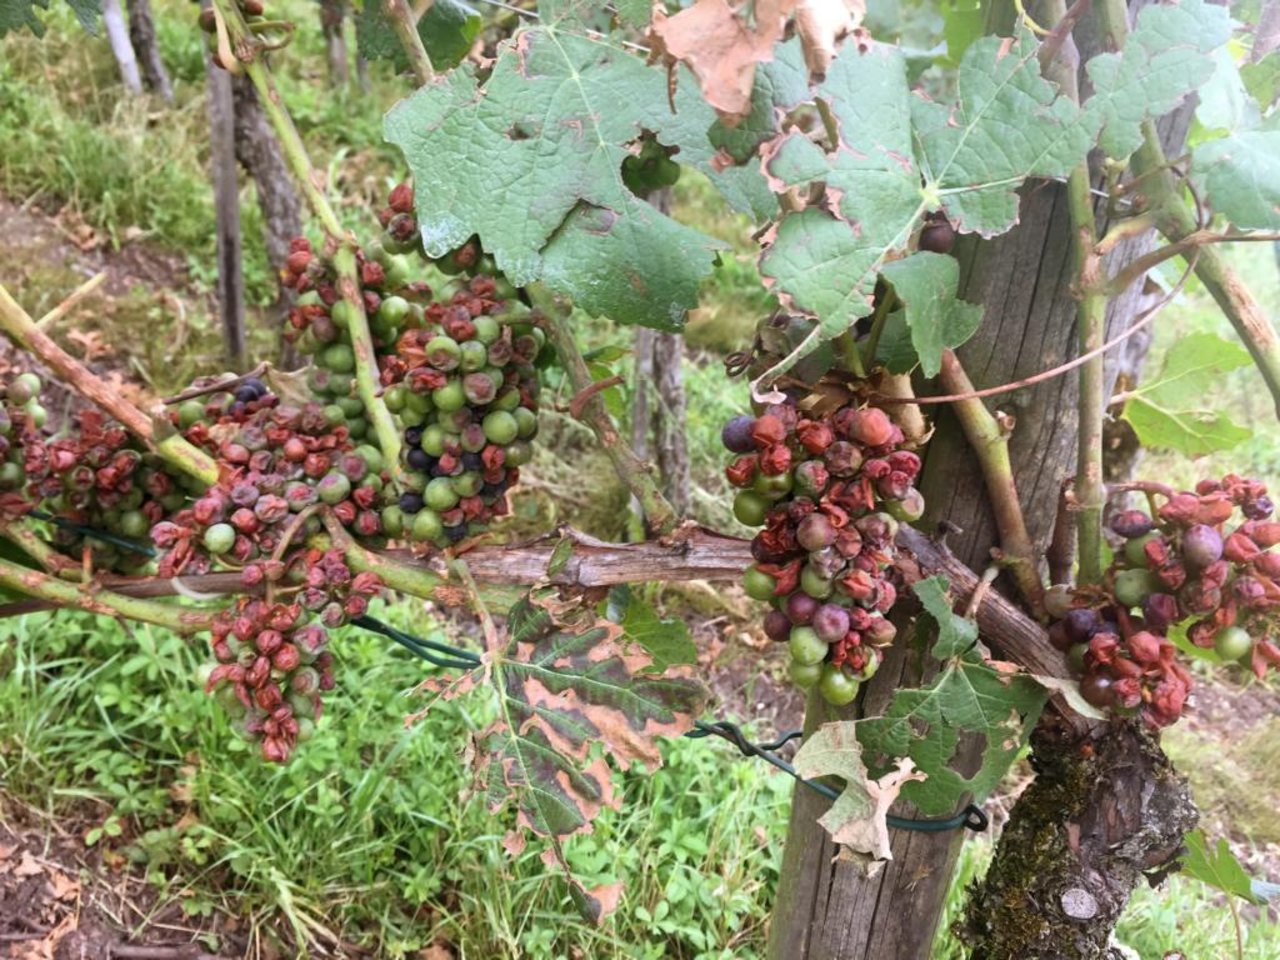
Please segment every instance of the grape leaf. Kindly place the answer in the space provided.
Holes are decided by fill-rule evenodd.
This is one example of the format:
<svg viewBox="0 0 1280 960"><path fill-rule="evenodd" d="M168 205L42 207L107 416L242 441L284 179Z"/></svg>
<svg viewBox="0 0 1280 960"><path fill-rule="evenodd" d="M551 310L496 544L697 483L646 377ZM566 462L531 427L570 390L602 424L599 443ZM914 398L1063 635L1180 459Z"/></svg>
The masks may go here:
<svg viewBox="0 0 1280 960"><path fill-rule="evenodd" d="M868 311L876 276L892 254L905 248L927 211L941 207L961 229L988 236L1006 231L1017 218L1017 186L1028 176L1061 176L1086 154L1092 133L1080 120L1078 108L1040 76L1033 37L1025 31L1013 40L984 37L968 47L957 72L958 102L951 108L912 96L901 51L859 39L848 42L818 90L839 141L829 154L801 132L791 132L764 148L766 169L777 192L820 182L825 185L827 210L814 206L786 215L769 235L760 268L788 306L821 320L813 334L761 379L765 381L785 371L820 342L839 335Z"/></svg>
<svg viewBox="0 0 1280 960"><path fill-rule="evenodd" d="M1131 424L1143 446L1160 447L1195 456L1231 448L1251 435L1250 431L1233 423L1225 414L1198 407L1203 398L1217 395L1217 384L1226 373L1249 364L1250 358L1244 348L1209 333L1196 333L1182 338L1171 348L1158 375L1148 383L1140 384L1126 400L1122 417Z"/></svg>
<svg viewBox="0 0 1280 960"><path fill-rule="evenodd" d="M960 346L976 332L981 322L983 311L980 306L956 299L954 295L959 277L959 263L954 257L922 251L885 265L882 273L904 305L903 318L910 331L912 344L920 362L922 374L930 379L939 373L943 350Z"/></svg>
<svg viewBox="0 0 1280 960"><path fill-rule="evenodd" d="M660 618L653 607L637 596L629 585L624 584L611 588L608 600L609 618L620 625L625 639L639 644L652 658L652 670L661 673L673 666L697 663L697 649L692 640L686 622L677 618Z"/></svg>
<svg viewBox="0 0 1280 960"><path fill-rule="evenodd" d="M1028 675L1005 673L988 664L971 644L967 652L950 656L939 674L925 687L898 689L883 716L857 720L857 734L872 769L886 769L901 758L910 758L928 779L905 786L903 796L927 815L950 813L965 794L981 799L991 792L1020 752L1047 699L1047 692ZM925 588L920 598L937 611L943 648L958 651L964 630L956 622L966 622L951 612L950 605L935 583ZM978 768L968 775L951 766L962 733L980 734L985 740Z"/></svg>
<svg viewBox="0 0 1280 960"><path fill-rule="evenodd" d="M36 37L43 37L45 32L45 24L35 11L36 5L45 10L50 10L50 0L0 0L0 37L27 26ZM97 36L97 23L101 13L100 0L67 0L82 27L91 35Z"/></svg>
<svg viewBox="0 0 1280 960"><path fill-rule="evenodd" d="M620 176L628 145L646 129L693 152L700 143L707 164L715 153L706 137L715 115L707 105L678 100L679 112L671 112L664 73L609 44L543 27L523 31L500 47L492 72L482 86L467 65L395 106L385 119L385 137L402 148L414 174L418 218L425 248L431 256L441 256L476 233L508 278L519 287L542 279L590 313L664 329L679 329L721 244L661 214L629 191Z"/></svg>
<svg viewBox="0 0 1280 960"><path fill-rule="evenodd" d="M1240 69L1241 77L1247 91L1254 100L1261 111L1268 111L1280 96L1280 54L1273 53L1259 61L1245 64Z"/></svg>
<svg viewBox="0 0 1280 960"><path fill-rule="evenodd" d="M447 693L452 698L482 687L495 695L498 719L476 736L482 756L475 762L492 811L514 802L519 829L555 839L591 830L592 821L602 807L617 805L606 756L625 766L637 761L651 771L662 764L655 737L678 736L689 730L707 700L704 688L686 675L651 675L652 659L639 648L622 643L623 628L597 619L591 611L556 599L555 590L527 595L512 608L508 617L509 641L490 648L483 677L476 670L455 682Z"/></svg>
<svg viewBox="0 0 1280 960"><path fill-rule="evenodd" d="M932 649L933 656L942 660L962 655L973 648L978 638L978 629L976 623L953 612L953 604L948 591L949 585L945 576L937 575L912 585L912 589L921 602L925 610L934 620L938 628L938 637Z"/></svg>
<svg viewBox="0 0 1280 960"><path fill-rule="evenodd" d="M819 820L835 842L876 860L892 859L886 816L904 784L925 779L924 773L914 772L910 759L904 759L893 769L877 780L870 779L861 758L862 749L857 734L858 721L843 721L824 724L807 739L795 755L793 763L802 777L809 779L825 776L840 776L845 782L844 789Z"/></svg>
<svg viewBox="0 0 1280 960"><path fill-rule="evenodd" d="M450 68L462 61L472 47L483 26L482 18L476 10L459 0L436 0L418 21L417 29L434 67L438 70ZM366 0L355 19L359 54L367 60L391 59L400 70L407 69L408 59L386 15L381 0Z"/></svg>
<svg viewBox="0 0 1280 960"><path fill-rule="evenodd" d="M1198 829L1187 834L1184 840L1187 851L1182 860L1182 872L1230 896L1238 897L1251 903L1262 904L1267 902L1265 884L1260 891L1255 891L1255 884L1231 851L1226 840L1220 837L1212 850L1203 831Z"/></svg>
<svg viewBox="0 0 1280 960"><path fill-rule="evenodd" d="M1225 7L1199 0L1184 0L1177 4L1152 4L1143 9L1121 52L1097 55L1088 62L1086 69L1095 91L1084 106L1086 121L1100 131L1098 143L1110 158L1128 157L1142 142L1141 122L1163 115L1176 107L1186 95L1208 80L1214 74L1214 62L1207 54L1230 39L1231 19Z"/></svg>
<svg viewBox="0 0 1280 960"><path fill-rule="evenodd" d="M1192 178L1200 184L1212 209L1240 229L1280 229L1280 129L1260 129L1241 132L1202 144L1193 151L1191 169Z"/></svg>
<svg viewBox="0 0 1280 960"><path fill-rule="evenodd" d="M943 13L944 22L943 35L947 48L946 61L956 65L970 45L985 33L984 13L979 0L953 0L946 4Z"/></svg>
<svg viewBox="0 0 1280 960"><path fill-rule="evenodd" d="M1214 64L1214 72L1211 78L1197 89L1196 119L1205 130L1232 131L1251 128L1259 122L1261 115L1257 104L1247 89L1241 73L1228 47L1222 46L1212 51L1210 56Z"/></svg>

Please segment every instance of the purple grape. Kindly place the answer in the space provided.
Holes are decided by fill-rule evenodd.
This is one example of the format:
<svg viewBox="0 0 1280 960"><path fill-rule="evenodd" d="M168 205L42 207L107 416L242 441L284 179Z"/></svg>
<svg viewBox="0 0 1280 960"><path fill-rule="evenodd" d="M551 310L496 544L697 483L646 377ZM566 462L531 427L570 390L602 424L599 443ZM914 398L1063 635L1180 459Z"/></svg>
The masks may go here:
<svg viewBox="0 0 1280 960"><path fill-rule="evenodd" d="M1253 501L1245 504L1242 508L1245 517L1250 520L1260 521L1267 520L1274 511L1274 504L1270 497L1263 495Z"/></svg>
<svg viewBox="0 0 1280 960"><path fill-rule="evenodd" d="M485 469L483 460L480 454L476 452L466 452L460 458L464 471L482 471Z"/></svg>
<svg viewBox="0 0 1280 960"><path fill-rule="evenodd" d="M785 605L785 612L792 624L801 625L809 624L812 620L821 603L802 591L796 591L789 596Z"/></svg>
<svg viewBox="0 0 1280 960"><path fill-rule="evenodd" d="M423 498L419 493L407 492L400 495L399 506L402 512L406 514L415 514L423 510L424 502Z"/></svg>
<svg viewBox="0 0 1280 960"><path fill-rule="evenodd" d="M1196 524L1188 529L1183 536L1182 549L1184 561L1188 568L1195 570L1203 569L1221 558L1224 545L1220 533L1214 528L1204 524Z"/></svg>
<svg viewBox="0 0 1280 960"><path fill-rule="evenodd" d="M821 513L813 513L804 518L797 527L796 538L801 547L807 551L812 552L821 550L829 546L835 541L836 531L826 516Z"/></svg>
<svg viewBox="0 0 1280 960"><path fill-rule="evenodd" d="M792 624L785 614L777 610L773 610L766 615L763 622L763 628L766 635L774 642L786 642L789 638Z"/></svg>
<svg viewBox="0 0 1280 960"><path fill-rule="evenodd" d="M457 542L466 537L467 533L467 528L465 524L445 528L445 536L452 542Z"/></svg>
<svg viewBox="0 0 1280 960"><path fill-rule="evenodd" d="M428 472L432 467L435 459L423 451L419 448L413 448L408 451L406 458L409 467L418 472Z"/></svg>
<svg viewBox="0 0 1280 960"><path fill-rule="evenodd" d="M404 437L406 445L412 448L420 446L423 431L421 427L408 427L404 432Z"/></svg>
<svg viewBox="0 0 1280 960"><path fill-rule="evenodd" d="M812 627L821 639L828 643L833 643L843 638L849 629L849 618L848 611L839 605L827 603L818 607L812 619Z"/></svg>
<svg viewBox="0 0 1280 960"><path fill-rule="evenodd" d="M1176 599L1171 595L1164 593L1155 593L1148 596L1143 603L1143 618L1148 629L1159 634L1165 634L1170 624L1178 619L1178 611ZM1110 632L1118 632L1117 629Z"/></svg>
<svg viewBox="0 0 1280 960"><path fill-rule="evenodd" d="M1064 620L1064 631L1068 640L1074 644L1086 643L1098 628L1100 619L1096 611L1090 608L1075 608L1070 610Z"/></svg>
<svg viewBox="0 0 1280 960"><path fill-rule="evenodd" d="M1140 510L1124 510L1113 515L1110 521L1111 529L1118 535L1126 539L1132 539L1143 536L1153 530L1155 525L1151 518L1145 513Z"/></svg>
<svg viewBox="0 0 1280 960"><path fill-rule="evenodd" d="M740 454L754 452L755 446L752 434L755 418L749 415L740 415L728 421L722 429L721 437L724 447L731 452Z"/></svg>

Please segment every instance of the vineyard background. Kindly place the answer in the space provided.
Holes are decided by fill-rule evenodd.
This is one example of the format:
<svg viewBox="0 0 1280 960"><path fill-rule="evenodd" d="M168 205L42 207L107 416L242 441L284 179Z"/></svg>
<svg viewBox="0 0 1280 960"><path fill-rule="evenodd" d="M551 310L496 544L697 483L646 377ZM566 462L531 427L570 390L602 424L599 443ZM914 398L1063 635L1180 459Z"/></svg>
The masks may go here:
<svg viewBox="0 0 1280 960"><path fill-rule="evenodd" d="M618 775L629 803L567 846L573 871L588 884L632 878L618 915L599 931L573 920L564 889L531 851L511 862L501 847L504 830L466 792L459 754L466 735L485 721L452 704L438 706L427 724L403 728L423 665L378 638L349 629L339 639L345 668L318 734L286 768L265 767L227 734L225 718L192 680L203 649L157 629L62 611L0 622L0 906L40 896L51 928L80 904L80 937L109 942L116 924L142 943L172 943L200 930L211 952L270 957L302 949L352 956L682 958L725 960L758 956L779 867L791 783L704 740L665 744L666 771L657 777ZM68 7L54 7L43 42L19 33L0 41L0 267L24 308L37 317L97 270L109 278L63 322L68 344L97 371L142 392L162 395L221 365L222 339L211 303L215 270L212 196L208 185L204 49L190 2L154 0L161 52L174 80L175 103L124 95L106 40L83 37ZM1198 687L1198 710L1165 736L1166 749L1192 780L1208 834L1227 836L1254 875L1280 879L1280 693L1272 680L1239 688L1220 678ZM672 196L679 219L733 245L733 262L716 271L687 330L685 366L694 518L716 529L745 534L732 520L717 435L745 397L724 387L722 358L742 345L771 305L760 291L748 227L688 170ZM275 70L313 156L331 158L327 171L345 225L364 231L400 170L394 148L380 144L382 113L405 92L384 62L370 65L367 88L331 89L315 3L275 0L274 7L304 25ZM762 735L800 725L802 702L785 681L785 654L765 641L744 594L691 584L651 588L647 600L689 622L725 715ZM548 408L537 457L524 479L516 520L541 529L562 521L599 536L621 536L627 496L584 426ZM1189 957L1224 956L1233 941L1231 916L1211 890L1175 876L1161 892L1138 891L1119 935L1146 959L1179 948ZM261 241L253 187L242 189L251 353L268 355L275 341L274 284ZM1190 331L1231 332L1193 282L1183 300L1161 316L1150 364ZM1268 246L1246 245L1229 253L1273 315L1280 306L1280 272ZM1280 449L1273 433L1261 430L1230 456L1230 467L1280 487ZM474 625L429 608L398 604L378 616L425 636L473 632ZM1245 368L1228 379L1219 401L1244 425L1267 422L1268 406ZM1247 957L1280 956L1280 924L1248 907ZM584 349L629 346L631 333L597 320L577 327ZM1144 472L1181 485L1194 481L1188 462L1148 453ZM982 868L991 840L970 841L956 889ZM991 808L998 814L1027 773L1017 770ZM623 414L632 400L625 386L610 388L608 402ZM1226 472L1223 459L1194 465L1196 476ZM48 898L54 873L76 888ZM612 367L626 377L630 358L613 350ZM0 364L23 363L4 348Z"/></svg>

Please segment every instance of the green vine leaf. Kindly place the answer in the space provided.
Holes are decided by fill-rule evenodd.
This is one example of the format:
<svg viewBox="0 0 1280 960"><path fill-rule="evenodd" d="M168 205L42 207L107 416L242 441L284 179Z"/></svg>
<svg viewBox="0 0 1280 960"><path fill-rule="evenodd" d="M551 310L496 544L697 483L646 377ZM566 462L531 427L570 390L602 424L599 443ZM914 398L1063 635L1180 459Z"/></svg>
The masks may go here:
<svg viewBox="0 0 1280 960"><path fill-rule="evenodd" d="M942 208L960 230L991 236L1011 228L1017 217L1017 187L1029 176L1061 177L1085 155L1093 137L1074 104L1040 76L1034 39L1025 31L1012 41L985 36L967 47L957 73L958 100L952 108L911 95L905 58L897 48L849 41L817 91L837 141L829 153L802 133L792 131L764 149L764 165L777 192L819 183L825 185L826 207L812 206L784 216L768 237L760 268L789 308L819 318L815 332L759 380L764 384L784 372L823 341L837 337L857 319L868 314L876 278L892 256L906 249L928 211ZM927 344L948 339L944 334L923 329L911 333Z"/></svg>
<svg viewBox="0 0 1280 960"><path fill-rule="evenodd" d="M885 265L882 273L904 305L903 318L910 331L912 345L925 377L932 378L940 372L942 354L945 350L960 346L976 332L981 322L983 312L981 306L956 299L955 293L959 277L959 263L954 257L922 251Z"/></svg>
<svg viewBox="0 0 1280 960"><path fill-rule="evenodd" d="M460 0L435 0L418 22L417 29L434 67L438 70L450 68L460 63L471 49L483 26L482 18L476 10ZM355 20L359 54L367 60L391 59L399 69L407 69L408 59L386 15L381 0L365 0Z"/></svg>
<svg viewBox="0 0 1280 960"><path fill-rule="evenodd" d="M938 635L931 652L935 658L943 660L963 655L972 650L978 639L978 628L975 622L954 613L952 600L949 593L949 584L945 576L937 575L912 585L912 589L938 628Z"/></svg>
<svg viewBox="0 0 1280 960"><path fill-rule="evenodd" d="M661 618L652 606L639 597L629 585L623 584L610 589L608 601L609 618L620 625L625 639L639 644L652 658L652 671L662 673L675 666L696 664L697 660L697 649L691 637L687 624L679 618Z"/></svg>
<svg viewBox="0 0 1280 960"><path fill-rule="evenodd" d="M519 287L541 280L590 313L663 329L679 329L722 244L661 214L626 188L620 169L632 146L646 130L677 153L680 162L700 169L739 207L757 212L772 202L759 170L732 166L708 137L716 115L698 96L692 80L683 72L673 113L668 98L666 75L617 46L547 27L524 30L500 46L492 72L482 84L468 64L392 108L385 121L385 137L402 149L414 175L418 218L425 250L439 257L476 234L509 279Z"/></svg>
<svg viewBox="0 0 1280 960"><path fill-rule="evenodd" d="M1192 457L1231 448L1251 436L1250 431L1235 424L1223 413L1189 405L1216 394L1218 385L1223 375L1250 363L1250 356L1243 347L1208 333L1196 333L1180 339L1169 351L1159 374L1151 382L1138 386L1125 401L1123 418L1130 423L1143 445L1174 450Z"/></svg>
<svg viewBox="0 0 1280 960"><path fill-rule="evenodd" d="M1213 210L1224 217L1234 226L1241 229L1280 229L1280 129L1260 129L1241 132L1202 144L1193 151L1191 170L1192 178L1200 184Z"/></svg>
<svg viewBox="0 0 1280 960"><path fill-rule="evenodd" d="M1255 884L1231 851L1226 840L1220 837L1212 849L1203 831L1198 829L1188 833L1184 840L1187 851L1182 860L1182 872L1230 896L1234 896L1255 904L1266 904L1269 884Z"/></svg>
<svg viewBox="0 0 1280 960"><path fill-rule="evenodd" d="M476 736L478 777L492 810L515 805L518 830L556 839L590 831L592 822L602 808L618 806L607 757L625 769L634 761L652 771L662 764L655 738L678 736L689 730L708 698L704 687L684 674L653 675L653 659L636 645L626 643L621 626L598 620L590 610L556 599L556 590L532 593L515 604L508 616L509 638L488 651L484 670L470 672L446 691L450 698L482 688L494 695L498 718Z"/></svg>
<svg viewBox="0 0 1280 960"><path fill-rule="evenodd" d="M925 780L925 774L913 770L910 759L902 759L895 768L878 779L871 779L862 761L862 751L857 732L859 721L843 721L824 724L807 739L795 755L794 765L801 776L810 779L826 776L840 776L846 784L839 796L818 821L836 842L874 861L892 859L886 819L889 809L905 784Z"/></svg>
<svg viewBox="0 0 1280 960"><path fill-rule="evenodd" d="M884 770L906 757L927 777L923 782L907 784L902 795L927 815L951 814L963 796L970 795L980 800L990 794L1020 752L1049 695L1030 675L1015 673L986 661L976 645L977 625L954 613L943 577L933 577L916 584L913 588L940 631L932 653L945 662L942 669L925 688L899 688L883 715L857 721L857 735L872 769ZM978 768L968 775L952 765L963 734L983 737L984 742Z"/></svg>
<svg viewBox="0 0 1280 960"><path fill-rule="evenodd" d="M1214 74L1215 63L1208 53L1228 41L1232 22L1226 7L1198 0L1183 0L1176 4L1152 4L1143 9L1121 52L1095 56L1085 67L1095 91L1084 106L1086 121L1100 131L1098 143L1109 157L1126 158L1142 143L1141 123L1167 113Z"/></svg>
<svg viewBox="0 0 1280 960"><path fill-rule="evenodd" d="M0 0L0 38L4 37L7 33L27 28L37 37L43 37L45 32L45 24L35 11L37 7L46 11L50 9L50 0ZM97 25L101 12L100 0L67 0L82 27L91 35L97 36Z"/></svg>

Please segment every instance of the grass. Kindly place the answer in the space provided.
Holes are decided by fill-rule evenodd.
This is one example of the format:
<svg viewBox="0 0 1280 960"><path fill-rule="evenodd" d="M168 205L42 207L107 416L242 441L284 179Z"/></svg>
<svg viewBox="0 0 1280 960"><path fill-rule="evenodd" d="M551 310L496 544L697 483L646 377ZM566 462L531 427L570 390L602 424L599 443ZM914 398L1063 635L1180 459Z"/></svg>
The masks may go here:
<svg viewBox="0 0 1280 960"><path fill-rule="evenodd" d="M193 682L205 641L187 642L163 631L65 611L8 621L0 648L0 795L64 823L82 823L86 842L143 870L157 897L152 913L175 901L192 917L228 912L244 919L260 937L298 942L346 940L388 957L402 957L441 938L465 957L558 957L577 949L592 957L720 960L757 955L765 916L761 908L776 882L790 790L786 780L704 741L673 741L663 746L667 766L662 776L617 774L627 805L598 819L593 834L568 843L569 862L588 884L625 879L629 883L617 919L599 931L577 921L561 878L542 864L534 847L512 861L501 846L512 817L490 817L480 798L460 799L468 780L459 755L466 738L484 719L484 703L437 704L426 721L406 729L401 717L423 703L406 695L428 668L372 635L350 629L334 642L343 666L315 736L286 767L270 768L232 734L218 707ZM403 627L429 635L441 626L403 604L383 614Z"/></svg>

